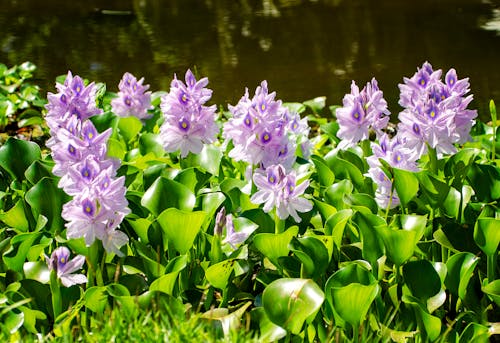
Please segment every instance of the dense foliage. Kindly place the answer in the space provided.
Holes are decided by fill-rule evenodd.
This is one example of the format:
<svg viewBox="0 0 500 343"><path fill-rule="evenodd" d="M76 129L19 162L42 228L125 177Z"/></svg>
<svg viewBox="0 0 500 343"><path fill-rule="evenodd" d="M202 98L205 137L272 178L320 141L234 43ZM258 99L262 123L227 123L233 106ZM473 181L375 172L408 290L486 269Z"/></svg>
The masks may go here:
<svg viewBox="0 0 500 343"><path fill-rule="evenodd" d="M281 103L263 82L251 98L248 90L237 105L226 108L206 105L211 96L207 80L187 71L185 81L174 78L169 91L148 92L148 86L126 73L117 92L108 91L105 85L89 83L70 73L58 79L57 93L49 93L48 102L41 100L36 87L23 83L34 69L30 63L12 69L1 68L0 126L36 127L45 136L37 142L11 137L0 148L0 326L2 335L72 338L75 333L84 340L99 341L90 333L102 331L105 340L136 332L138 340L157 334L159 340L214 339L273 341L447 341L456 342L485 341L499 332L500 283L498 266L500 177L495 104L491 102L492 123L476 122L467 138L476 114L466 108L472 98L464 97L468 89L450 90L459 81L453 71L441 82L427 63L401 89L405 95L398 129L407 135L434 132L433 137L404 148L389 121L389 110L374 79L361 91L354 85L343 106L326 107L324 97L301 103ZM415 101L419 77L439 88L439 97ZM123 319L155 326L148 332L140 324L125 326ZM454 116L432 125L434 118L450 114ZM420 116L409 122L408 113L418 112ZM117 325L104 325L111 318Z"/></svg>

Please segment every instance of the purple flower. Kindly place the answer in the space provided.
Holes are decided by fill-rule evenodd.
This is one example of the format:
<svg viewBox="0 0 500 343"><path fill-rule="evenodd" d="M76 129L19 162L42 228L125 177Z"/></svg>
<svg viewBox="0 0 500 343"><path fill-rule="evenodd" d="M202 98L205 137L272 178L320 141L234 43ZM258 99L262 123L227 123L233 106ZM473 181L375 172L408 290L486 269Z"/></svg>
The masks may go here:
<svg viewBox="0 0 500 343"><path fill-rule="evenodd" d="M283 106L281 100L275 100L276 92L269 93L266 81L262 81L261 85L256 88L255 95L250 99L247 88L245 93L236 106L228 106L232 116L223 126L223 135L226 145L232 140L233 147L228 156L238 161L244 161L252 165L257 165L265 167L276 164L280 164L290 169L295 161L295 152L297 144L302 144L308 140L307 136L309 132L306 119L302 120L297 113L289 113L288 109ZM308 157L307 144L304 144L304 155Z"/></svg>
<svg viewBox="0 0 500 343"><path fill-rule="evenodd" d="M259 170L254 173L253 179L258 191L251 196L251 202L258 204L264 203L263 211L269 212L276 207L277 214L280 219L285 219L291 215L297 223L302 220L296 212L306 212L312 210L312 204L306 199L301 197L306 189L309 185L309 181L307 180L298 185L296 183L296 176L293 170L287 174L285 168L280 165L274 165L268 167L265 171Z"/></svg>
<svg viewBox="0 0 500 343"><path fill-rule="evenodd" d="M82 255L78 255L71 259L70 258L70 252L68 248L64 247L59 247L53 251L50 258L45 257L50 271L55 270L57 274L57 276L61 281L62 285L69 287L78 284L86 283L87 279L85 275L79 274L72 274L81 268L85 261L85 257Z"/></svg>
<svg viewBox="0 0 500 343"><path fill-rule="evenodd" d="M455 143L461 144L471 139L470 130L474 123L478 111L466 109L472 99L472 95L465 96L469 91L469 83L467 78L459 80L455 70L451 68L446 74L444 83L441 79L442 70L434 71L429 63L425 62L417 71L412 78L404 78L404 84L400 84L400 105L405 108L399 115L398 134L405 138L404 142L409 148L414 150L415 155L419 157L426 152L427 144L437 150L438 154L450 154L456 152Z"/></svg>
<svg viewBox="0 0 500 343"><path fill-rule="evenodd" d="M190 152L197 154L201 152L204 144L209 144L215 141L216 137L219 132L219 128L215 122L216 116L216 106L204 106L203 104L211 98L212 91L204 87L209 83L207 77L197 81L191 71L188 70L185 77L186 83L180 81L175 77L171 84L170 92L162 97L161 107L165 120L160 129L160 140L164 148L168 152L180 151L181 157L185 157Z"/></svg>
<svg viewBox="0 0 500 343"><path fill-rule="evenodd" d="M343 107L337 109L336 112L337 121L339 125L339 129L336 135L342 140L339 144L339 149L345 149L354 146L359 142L369 138L369 130L373 128L379 137L383 130L387 125L390 113L387 108L387 103L383 97L383 94L378 87L377 81L373 78L360 92L358 86L352 81L350 94L346 94L343 99Z"/></svg>
<svg viewBox="0 0 500 343"><path fill-rule="evenodd" d="M151 92L146 90L148 90L150 85L143 85L144 78L138 80L131 74L127 72L123 76L119 84L119 88L118 97L112 100L111 103L114 113L120 117L134 116L142 120L150 118L152 115L148 114L148 110L152 109L151 102Z"/></svg>
<svg viewBox="0 0 500 343"><path fill-rule="evenodd" d="M45 106L48 111L46 119L49 122L53 120L60 121L67 116L75 116L82 121L94 115L103 113L102 111L96 107L96 92L97 90L93 82L85 87L83 80L78 76L73 76L69 70L64 84L56 83L57 94L48 93L48 104Z"/></svg>
<svg viewBox="0 0 500 343"><path fill-rule="evenodd" d="M51 137L46 144L51 150L55 165L53 171L55 175L60 176L59 185L65 192L75 198L63 206L62 217L66 220L67 238L84 238L87 245L91 245L96 238L102 241L105 250L121 255L119 248L128 242L128 237L123 233L116 230L123 219L130 211L125 195L124 177L116 178L116 171L119 166L119 161L107 157L107 142L111 132L111 128L100 134L88 117L101 112L95 106L95 89L92 83L86 87L78 76L73 77L69 72L64 85L56 84L59 94L49 94L47 121L51 131ZM138 83L132 76L128 75L123 82L125 86L130 80L130 86L133 91L144 92L141 79Z"/></svg>
<svg viewBox="0 0 500 343"><path fill-rule="evenodd" d="M401 138L397 136L391 139L385 134L380 137L379 143L371 143L373 155L368 157L367 161L370 167L367 174L375 183L377 187L375 194L375 199L380 208L385 208L391 204L391 209L400 203L396 190L392 188L392 182L387 176L383 170L379 159L386 161L391 167L401 169L412 171L419 171L415 160L416 156L402 143Z"/></svg>

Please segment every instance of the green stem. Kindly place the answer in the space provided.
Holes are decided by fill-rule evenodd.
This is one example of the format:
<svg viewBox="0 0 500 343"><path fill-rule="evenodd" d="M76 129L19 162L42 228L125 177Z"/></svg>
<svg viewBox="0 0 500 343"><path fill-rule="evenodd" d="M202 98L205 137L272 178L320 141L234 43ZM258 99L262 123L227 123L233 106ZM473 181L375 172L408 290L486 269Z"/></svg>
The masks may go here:
<svg viewBox="0 0 500 343"><path fill-rule="evenodd" d="M495 275L496 273L495 269L497 264L496 265L497 257L497 251L496 251L492 254L487 256L487 271L488 283L490 283L494 281L496 277Z"/></svg>
<svg viewBox="0 0 500 343"><path fill-rule="evenodd" d="M428 144L427 143L427 147L429 159L429 164L430 170L433 174L437 175L438 173L438 163L437 152L435 148L433 148Z"/></svg>
<svg viewBox="0 0 500 343"><path fill-rule="evenodd" d="M497 118L496 107L494 101L490 99L489 107L492 120L492 127L493 131L492 142L492 160L496 160L496 138Z"/></svg>
<svg viewBox="0 0 500 343"><path fill-rule="evenodd" d="M52 300L53 313L54 317L54 322L61 313L62 311L62 301L60 289L59 281L57 277L57 272L53 269L50 274L50 285Z"/></svg>
<svg viewBox="0 0 500 343"><path fill-rule="evenodd" d="M353 325L353 341L354 343L358 343L359 341L359 324L355 324L357 325Z"/></svg>
<svg viewBox="0 0 500 343"><path fill-rule="evenodd" d="M280 219L277 213L277 212L276 208L274 212L275 230L275 234L279 234L284 232L285 225L285 221Z"/></svg>
<svg viewBox="0 0 500 343"><path fill-rule="evenodd" d="M98 260L99 256L99 246L100 242L96 239L93 244L88 248L87 262L88 266L87 276L88 282L87 287L91 287L96 285L103 286L102 274L101 274Z"/></svg>

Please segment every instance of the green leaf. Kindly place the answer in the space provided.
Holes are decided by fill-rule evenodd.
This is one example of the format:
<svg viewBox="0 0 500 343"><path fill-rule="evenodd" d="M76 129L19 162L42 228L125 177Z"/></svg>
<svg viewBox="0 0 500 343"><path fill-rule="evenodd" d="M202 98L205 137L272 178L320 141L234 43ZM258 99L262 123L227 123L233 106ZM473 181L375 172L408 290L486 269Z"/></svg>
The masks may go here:
<svg viewBox="0 0 500 343"><path fill-rule="evenodd" d="M150 287L149 288L150 291L159 291L166 294L173 295L173 291L176 283L179 272L180 271L175 271L167 274L163 275L151 283Z"/></svg>
<svg viewBox="0 0 500 343"><path fill-rule="evenodd" d="M500 170L498 167L490 165L485 165L473 163L469 169L467 176L470 182L470 184L473 188L477 197L480 201L487 202L495 201L500 198Z"/></svg>
<svg viewBox="0 0 500 343"><path fill-rule="evenodd" d="M35 184L39 181L44 177L51 177L53 176L52 171L52 166L48 164L48 163L44 161L36 160L29 166L25 173L26 178L31 184Z"/></svg>
<svg viewBox="0 0 500 343"><path fill-rule="evenodd" d="M334 241L338 249L340 249L342 241L344 231L348 221L352 216L354 212L350 209L345 209L339 211L328 218L325 224L325 234L333 236Z"/></svg>
<svg viewBox="0 0 500 343"><path fill-rule="evenodd" d="M480 324L472 322L464 329L459 339L459 343L483 343L489 341L490 331L488 327Z"/></svg>
<svg viewBox="0 0 500 343"><path fill-rule="evenodd" d="M344 195L351 194L353 190L353 186L350 180L345 179L334 184L327 188L325 192L325 199L327 202L338 210L345 209L346 205L344 202Z"/></svg>
<svg viewBox="0 0 500 343"><path fill-rule="evenodd" d="M206 277L209 282L215 287L224 290L226 289L229 282L232 274L234 275L234 267L237 259L228 259L213 265L208 268L205 272Z"/></svg>
<svg viewBox="0 0 500 343"><path fill-rule="evenodd" d="M120 160L124 160L127 150L125 145L123 142L116 139L112 137L111 136L108 140L107 147L107 154L109 157L113 157L118 159Z"/></svg>
<svg viewBox="0 0 500 343"><path fill-rule="evenodd" d="M326 298L332 312L336 313L345 321L354 326L358 326L364 319L372 303L380 291L380 287L371 272L367 270L359 264L355 263L350 263L333 274L327 281L325 285L325 290Z"/></svg>
<svg viewBox="0 0 500 343"><path fill-rule="evenodd" d="M162 145L161 144L158 140L158 135L152 133L146 132L141 135L139 139L139 145L140 153L143 155L147 155L147 154L152 152L156 157L160 157L164 155L165 152Z"/></svg>
<svg viewBox="0 0 500 343"><path fill-rule="evenodd" d="M490 299L494 301L496 305L500 307L500 279L497 279L497 280L490 282L486 285L482 287L482 290Z"/></svg>
<svg viewBox="0 0 500 343"><path fill-rule="evenodd" d="M199 166L213 175L218 176L219 174L219 169L223 154L219 147L211 145L204 145L202 151L198 154L189 154L186 158L186 163L191 166Z"/></svg>
<svg viewBox="0 0 500 343"><path fill-rule="evenodd" d="M25 214L23 200L19 199L13 207L6 212L0 214L0 220L8 226L14 228L18 232L25 232L29 230L29 224Z"/></svg>
<svg viewBox="0 0 500 343"><path fill-rule="evenodd" d="M127 143L135 139L136 139L143 126L141 121L136 117L131 116L127 117L120 117L118 122L118 126L119 132Z"/></svg>
<svg viewBox="0 0 500 343"><path fill-rule="evenodd" d="M16 333L23 324L24 322L24 312L20 311L9 311L6 315L2 316L2 325L8 333L12 335L12 334Z"/></svg>
<svg viewBox="0 0 500 343"><path fill-rule="evenodd" d="M264 309L268 317L273 323L286 329L294 334L299 334L302 330L304 323L311 321L319 310L324 300L324 294L317 284L313 280L307 279L281 278L270 283L265 289L262 296L262 301Z"/></svg>
<svg viewBox="0 0 500 343"><path fill-rule="evenodd" d="M314 203L318 210L324 222L326 222L331 216L337 212L337 209L333 206L325 202L320 201L315 198L313 198Z"/></svg>
<svg viewBox="0 0 500 343"><path fill-rule="evenodd" d="M160 225L163 233L164 247L166 250L170 242L180 254L185 254L193 245L195 239L201 228L206 216L206 213L201 211L190 212L181 210L174 208L169 208L161 213L158 217L158 222Z"/></svg>
<svg viewBox="0 0 500 343"><path fill-rule="evenodd" d="M413 172L396 168L393 168L392 172L394 177L394 186L402 205L406 207L410 200L417 194L419 187L418 179Z"/></svg>
<svg viewBox="0 0 500 343"><path fill-rule="evenodd" d="M321 96L308 100L304 101L303 104L308 107L312 110L314 114L318 114L322 111L325 106L326 102L326 98L325 96Z"/></svg>
<svg viewBox="0 0 500 343"><path fill-rule="evenodd" d="M363 172L354 164L346 160L341 158L334 154L329 153L324 157L325 161L334 174L337 180L341 180L350 179L357 189L363 188L364 183L364 179Z"/></svg>
<svg viewBox="0 0 500 343"><path fill-rule="evenodd" d="M417 261L410 261L403 266L403 276L406 284L412 293L412 295L421 300L426 301L438 293L441 288L441 280L433 266L428 260L421 260Z"/></svg>
<svg viewBox="0 0 500 343"><path fill-rule="evenodd" d="M24 306L21 306L20 309L24 314L24 321L23 325L27 330L29 332L33 334L37 334L38 330L35 325L37 320L43 320L47 319L47 318L46 314L41 311L37 310L34 310Z"/></svg>
<svg viewBox="0 0 500 343"><path fill-rule="evenodd" d="M424 341L428 340L432 341L436 340L440 335L441 331L441 319L428 313L426 309L420 304L416 298L409 296L404 295L402 299L404 303L411 305L414 310L417 320L418 325L422 333L423 342Z"/></svg>
<svg viewBox="0 0 500 343"><path fill-rule="evenodd" d="M140 203L155 215L158 215L166 209L173 207L181 210L190 211L193 209L196 201L195 195L189 189L189 188L175 181L167 179L162 177L158 177L144 194L144 195Z"/></svg>
<svg viewBox="0 0 500 343"><path fill-rule="evenodd" d="M35 242L40 236L40 233L24 233L14 236L11 240L11 246L13 247L10 252L3 255L3 259L5 263L8 268L18 272L22 272L24 263L27 255L30 249Z"/></svg>
<svg viewBox="0 0 500 343"><path fill-rule="evenodd" d="M108 299L107 288L104 286L99 287L95 286L87 289L83 296L86 307L92 311L99 314L103 314L105 308L108 303Z"/></svg>
<svg viewBox="0 0 500 343"><path fill-rule="evenodd" d="M286 330L272 322L267 315L263 307L256 307L250 311L252 322L258 323L259 327L259 339L264 342L273 342L277 341L286 336Z"/></svg>
<svg viewBox="0 0 500 343"><path fill-rule="evenodd" d="M402 265L405 262L413 255L416 245L423 235L426 225L427 220L425 216L413 215L396 215L390 227L376 227L384 243L387 255L392 262L398 266Z"/></svg>
<svg viewBox="0 0 500 343"><path fill-rule="evenodd" d="M446 263L446 265L448 272L445 281L446 288L453 294L460 297L462 300L465 299L468 284L473 275L474 270L479 260L474 254L467 252L461 252L451 256Z"/></svg>
<svg viewBox="0 0 500 343"><path fill-rule="evenodd" d="M314 155L310 157L315 166L318 175L318 179L321 185L325 187L329 187L333 184L335 180L335 176L333 172L328 166L324 160L319 156L315 155Z"/></svg>
<svg viewBox="0 0 500 343"><path fill-rule="evenodd" d="M292 251L299 260L301 261L302 265L301 277L306 278L313 278L320 277L326 270L328 266L330 255L324 243L315 237L307 236L305 237L297 238L293 237L290 244Z"/></svg>
<svg viewBox="0 0 500 343"><path fill-rule="evenodd" d="M24 173L34 161L41 159L41 151L39 147L36 143L17 139L10 137L4 145L0 147L0 167L9 173L12 178L20 180L24 179Z"/></svg>
<svg viewBox="0 0 500 343"><path fill-rule="evenodd" d="M125 219L130 225L136 233L141 240L141 241L145 243L149 243L148 236L148 231L151 225L151 221L145 218L138 218L134 219L130 218L125 218Z"/></svg>
<svg viewBox="0 0 500 343"><path fill-rule="evenodd" d="M30 189L25 195L26 200L31 207L36 218L40 214L47 218L47 226L51 233L58 233L64 230L64 224L65 222L61 216L63 204L69 201L69 197L63 190L58 187L55 179L49 178L42 178L39 182Z"/></svg>
<svg viewBox="0 0 500 343"><path fill-rule="evenodd" d="M383 218L374 214L370 213L356 212L353 217L352 222L354 222L361 233L362 249L362 256L370 263L373 268L377 268L377 260L385 254L384 245L379 232L388 230L387 224Z"/></svg>
<svg viewBox="0 0 500 343"><path fill-rule="evenodd" d="M474 228L474 240L480 248L486 255L490 256L494 254L498 251L498 247L500 240L500 220L495 218L478 218L478 219Z"/></svg>
<svg viewBox="0 0 500 343"><path fill-rule="evenodd" d="M47 262L38 261L36 262L25 262L23 266L24 275L26 279L32 279L44 284L47 284L50 280L50 272L46 263Z"/></svg>
<svg viewBox="0 0 500 343"><path fill-rule="evenodd" d="M289 243L291 242L292 238L297 236L298 232L298 227L295 226L288 229L284 232L280 234L264 233L259 234L255 235L253 241L256 248L276 266L280 267L278 260L278 258L284 256L288 256L289 250Z"/></svg>
<svg viewBox="0 0 500 343"><path fill-rule="evenodd" d="M234 332L240 328L241 324L241 320L248 307L253 303L249 301L235 311L229 314L229 310L225 308L212 309L202 314L201 318L219 322L222 328L225 337L230 337L231 332Z"/></svg>

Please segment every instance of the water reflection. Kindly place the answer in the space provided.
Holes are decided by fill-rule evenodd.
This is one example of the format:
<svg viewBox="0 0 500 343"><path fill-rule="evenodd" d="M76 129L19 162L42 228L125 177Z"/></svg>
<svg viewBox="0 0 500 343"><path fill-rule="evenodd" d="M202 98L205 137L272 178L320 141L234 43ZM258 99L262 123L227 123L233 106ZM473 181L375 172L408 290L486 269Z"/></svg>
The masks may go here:
<svg viewBox="0 0 500 343"><path fill-rule="evenodd" d="M271 88L285 101L304 100L324 94L331 104L339 104L352 79L361 84L376 76L394 114L399 111L397 86L404 76L410 76L427 59L438 69L456 68L460 77L469 76L476 101L472 104L485 114L490 97L500 102L500 73L495 72L500 51L498 3L480 0L421 0L417 2L393 0L374 1L362 0L169 0L90 0L83 2L70 2L63 0L2 0L0 11L0 61L12 65L29 59L39 66L38 76L45 89L52 89L55 77L69 70L91 79L106 82L110 89L114 89L125 70L144 77L154 90L167 89L173 73L183 74L187 68L195 68L200 75L208 76L214 92L214 101L221 104L236 103L247 85L251 90L263 79L268 79Z"/></svg>

